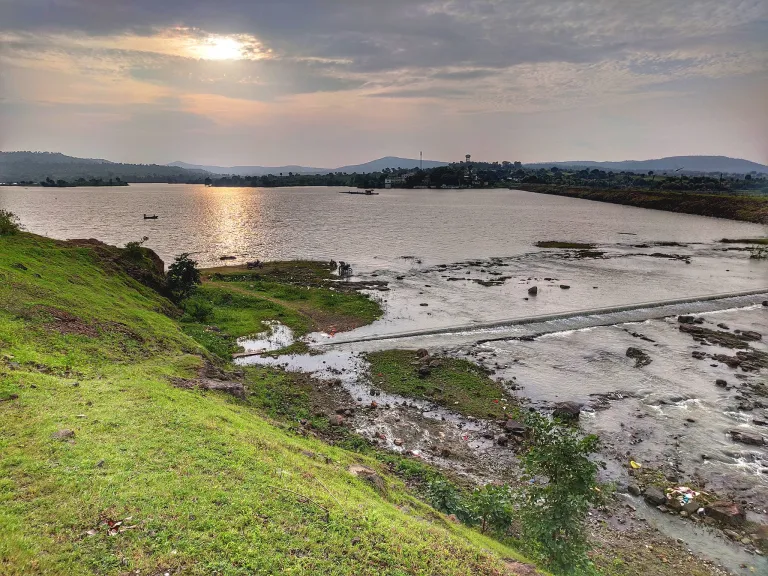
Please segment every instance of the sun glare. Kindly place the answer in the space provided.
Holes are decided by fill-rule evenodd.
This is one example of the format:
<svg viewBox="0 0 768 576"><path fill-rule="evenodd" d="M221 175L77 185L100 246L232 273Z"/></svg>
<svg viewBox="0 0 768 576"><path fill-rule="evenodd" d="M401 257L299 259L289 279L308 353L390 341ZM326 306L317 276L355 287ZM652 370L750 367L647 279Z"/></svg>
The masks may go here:
<svg viewBox="0 0 768 576"><path fill-rule="evenodd" d="M244 46L241 42L234 38L225 36L215 36L207 39L196 48L200 58L207 60L237 60L245 57L243 52Z"/></svg>

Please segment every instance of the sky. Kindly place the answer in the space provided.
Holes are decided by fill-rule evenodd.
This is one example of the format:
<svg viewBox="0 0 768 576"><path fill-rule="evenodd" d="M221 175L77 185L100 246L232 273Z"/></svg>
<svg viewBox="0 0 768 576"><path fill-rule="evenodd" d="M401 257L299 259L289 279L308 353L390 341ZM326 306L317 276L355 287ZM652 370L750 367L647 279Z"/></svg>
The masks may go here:
<svg viewBox="0 0 768 576"><path fill-rule="evenodd" d="M622 160L698 154L728 155L768 164L768 0L253 0L0 0L0 150L40 150L126 162L165 163L177 160L214 165L301 165L330 168L389 155L451 161L472 153L473 159L493 161Z"/></svg>

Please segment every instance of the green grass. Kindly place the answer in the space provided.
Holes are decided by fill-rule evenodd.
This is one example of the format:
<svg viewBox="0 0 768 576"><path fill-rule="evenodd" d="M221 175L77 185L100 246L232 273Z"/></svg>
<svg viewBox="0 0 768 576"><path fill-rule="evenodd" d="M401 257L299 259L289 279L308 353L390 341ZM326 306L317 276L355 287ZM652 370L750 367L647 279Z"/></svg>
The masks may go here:
<svg viewBox="0 0 768 576"><path fill-rule="evenodd" d="M596 246L594 244L570 242L564 241L538 241L535 245L540 248L547 248L570 249L589 250L594 248Z"/></svg>
<svg viewBox="0 0 768 576"><path fill-rule="evenodd" d="M207 280L197 290L193 298L209 303L213 312L202 322L186 315L181 318L184 331L213 354L226 361L238 348L236 338L262 333L266 330L265 322L276 320L290 328L298 339L313 331L343 331L368 324L382 315L381 306L367 296L353 290L342 291L331 289L327 283L330 277L330 271L326 264L318 262L291 261L268 263L266 272L255 273L234 268L210 269L203 272ZM304 352L306 347L298 342L282 353ZM216 326L221 331L212 331L209 326Z"/></svg>
<svg viewBox="0 0 768 576"><path fill-rule="evenodd" d="M724 243L730 243L749 244L768 245L768 238L755 238L733 239L724 238L719 242Z"/></svg>
<svg viewBox="0 0 768 576"><path fill-rule="evenodd" d="M300 414L307 399L282 374L268 373L257 386L249 375L250 400L240 401L226 395L178 389L169 384L169 377L193 377L202 364L203 349L182 331L180 324L161 312L171 308L166 300L119 272L104 273L92 252L26 234L0 238L0 443L0 573L5 575L154 574L329 574L333 575L506 574L504 559L518 557L512 549L448 521L411 495L403 483L377 459L289 433L272 421L272 417ZM388 487L384 496L346 470L354 462L378 469ZM245 318L220 312L230 328L249 328ZM122 521L126 531L109 536L104 520ZM56 440L51 435L65 428L75 432L71 440Z"/></svg>
<svg viewBox="0 0 768 576"><path fill-rule="evenodd" d="M427 399L466 415L484 418L502 418L507 413L511 413L516 405L516 400L504 391L502 385L490 378L480 367L466 360L447 358L439 358L439 367L432 369L430 374L423 378L419 376L415 351L405 350L390 350L367 354L372 382L384 390L410 398Z"/></svg>

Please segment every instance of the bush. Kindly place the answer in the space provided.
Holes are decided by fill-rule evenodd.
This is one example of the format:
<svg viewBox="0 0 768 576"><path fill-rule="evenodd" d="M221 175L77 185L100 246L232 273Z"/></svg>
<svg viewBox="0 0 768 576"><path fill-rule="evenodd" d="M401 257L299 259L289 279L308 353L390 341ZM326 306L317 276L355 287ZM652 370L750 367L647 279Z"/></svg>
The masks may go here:
<svg viewBox="0 0 768 576"><path fill-rule="evenodd" d="M602 503L602 495L598 488L596 477L598 469L605 464L592 461L591 456L598 450L599 442L595 435L584 436L575 428L561 424L536 413L529 413L525 419L530 432L530 445L521 458L527 483L520 493L521 507L520 511L523 535L530 552L540 558L553 572L561 574L581 574L590 572L590 564L587 555L588 548L585 525L585 520L590 508Z"/></svg>
<svg viewBox="0 0 768 576"><path fill-rule="evenodd" d="M186 315L191 319L198 322L205 323L213 316L214 310L214 306L208 301L198 297L199 298L190 298L184 301L182 307Z"/></svg>
<svg viewBox="0 0 768 576"><path fill-rule="evenodd" d="M18 217L11 212L0 208L0 236L4 236L13 235L19 232L22 228Z"/></svg>
<svg viewBox="0 0 768 576"><path fill-rule="evenodd" d="M490 529L499 532L505 532L509 527L513 518L512 508L513 494L509 486L488 484L473 491L468 500L466 507L480 527L481 534Z"/></svg>
<svg viewBox="0 0 768 576"><path fill-rule="evenodd" d="M141 260L144 256L142 250L142 246L149 238L146 236L144 236L141 241L134 241L126 243L124 253L127 258L134 260Z"/></svg>
<svg viewBox="0 0 768 576"><path fill-rule="evenodd" d="M176 257L173 263L169 268L166 277L167 285L174 299L179 302L189 297L201 282L200 272L197 267L197 262L191 259L189 253L183 253Z"/></svg>
<svg viewBox="0 0 768 576"><path fill-rule="evenodd" d="M458 490L453 484L446 480L438 477L431 481L427 487L427 498L430 504L437 510L446 514L456 514L459 510L461 506L461 496Z"/></svg>

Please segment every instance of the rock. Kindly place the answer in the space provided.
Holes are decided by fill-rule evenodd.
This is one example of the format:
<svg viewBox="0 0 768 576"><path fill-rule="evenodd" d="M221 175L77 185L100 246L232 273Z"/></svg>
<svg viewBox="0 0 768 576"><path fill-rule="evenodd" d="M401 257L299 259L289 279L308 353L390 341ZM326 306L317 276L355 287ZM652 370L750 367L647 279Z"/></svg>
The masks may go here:
<svg viewBox="0 0 768 576"><path fill-rule="evenodd" d="M386 486L382 477L378 475L375 471L365 466L354 464L348 467L349 472L371 484L379 493L384 494L386 491Z"/></svg>
<svg viewBox="0 0 768 576"><path fill-rule="evenodd" d="M75 437L75 432L69 429L62 429L52 434L52 438L59 440L66 440L71 439Z"/></svg>
<svg viewBox="0 0 768 576"><path fill-rule="evenodd" d="M570 286L568 285L563 285L565 284L561 285L560 284L560 288L564 290L566 290L570 289Z"/></svg>
<svg viewBox="0 0 768 576"><path fill-rule="evenodd" d="M693 351L692 353L692 357L696 359L702 360L706 358L707 357L706 353L705 353L701 351Z"/></svg>
<svg viewBox="0 0 768 576"><path fill-rule="evenodd" d="M569 402L563 402L556 404L553 413L555 417L565 420L578 420L580 415L581 405L575 402Z"/></svg>
<svg viewBox="0 0 768 576"><path fill-rule="evenodd" d="M738 442L745 444L751 445L762 446L765 442L761 435L738 430L731 430L729 433L733 441Z"/></svg>
<svg viewBox="0 0 768 576"><path fill-rule="evenodd" d="M524 425L512 419L508 419L504 425L504 430L509 433L520 436L525 435L526 429Z"/></svg>
<svg viewBox="0 0 768 576"><path fill-rule="evenodd" d="M440 451L440 456L444 458L446 458L450 457L451 453L449 449L445 448L442 448Z"/></svg>
<svg viewBox="0 0 768 576"><path fill-rule="evenodd" d="M690 514L696 513L699 509L700 508L700 504L694 500L691 500L682 506L682 510Z"/></svg>
<svg viewBox="0 0 768 576"><path fill-rule="evenodd" d="M755 341L762 340L762 336L760 333L753 331L741 331L739 334L742 340Z"/></svg>
<svg viewBox="0 0 768 576"><path fill-rule="evenodd" d="M726 380L722 379L717 379L715 382L716 386L719 387L723 388L727 388L728 384Z"/></svg>
<svg viewBox="0 0 768 576"><path fill-rule="evenodd" d="M428 305L428 303L420 303L420 306L423 307L427 307Z"/></svg>
<svg viewBox="0 0 768 576"><path fill-rule="evenodd" d="M644 492L644 498L647 503L654 506L666 504L667 500L664 491L659 488L655 486L648 486Z"/></svg>
<svg viewBox="0 0 768 576"><path fill-rule="evenodd" d="M500 446L507 446L509 441L509 438L504 434L499 434L495 439L496 444Z"/></svg>
<svg viewBox="0 0 768 576"><path fill-rule="evenodd" d="M705 506L705 513L711 518L719 522L735 526L741 525L745 522L746 516L744 511L737 503L726 501L717 501Z"/></svg>
<svg viewBox="0 0 768 576"><path fill-rule="evenodd" d="M532 296L536 296L538 292L538 287L536 286L534 286L528 289L528 294Z"/></svg>
<svg viewBox="0 0 768 576"><path fill-rule="evenodd" d="M762 302L762 306L767 307L768 307L768 300L766 300Z"/></svg>
<svg viewBox="0 0 768 576"><path fill-rule="evenodd" d="M403 444L403 440L400 438L395 438L394 441L393 441L396 446L402 446Z"/></svg>
<svg viewBox="0 0 768 576"><path fill-rule="evenodd" d="M430 375L431 373L431 368L427 365L423 365L418 368L418 373L419 377L424 378Z"/></svg>
<svg viewBox="0 0 768 576"><path fill-rule="evenodd" d="M640 496L642 493L640 489L636 484L632 483L629 483L627 487L627 492L632 495L635 496Z"/></svg>
<svg viewBox="0 0 768 576"><path fill-rule="evenodd" d="M422 348L417 350L416 353L417 358L424 358L430 355L427 349Z"/></svg>
<svg viewBox="0 0 768 576"><path fill-rule="evenodd" d="M721 323L717 325L717 327L726 330L730 330L730 329L726 324L722 323Z"/></svg>
<svg viewBox="0 0 768 576"><path fill-rule="evenodd" d="M645 366L650 364L652 360L649 355L642 350L638 348L633 347L629 347L626 352L626 356L635 360L635 367L637 368Z"/></svg>
<svg viewBox="0 0 768 576"><path fill-rule="evenodd" d="M105 460L101 459L103 460L99 460L95 465L95 467L100 468L102 468L105 464Z"/></svg>
<svg viewBox="0 0 768 576"><path fill-rule="evenodd" d="M332 415L329 419L329 423L332 427L333 426L339 427L344 425L344 417L339 414L334 414L336 415Z"/></svg>
<svg viewBox="0 0 768 576"><path fill-rule="evenodd" d="M678 322L684 324L693 324L695 320L696 319L692 316L682 315L678 317Z"/></svg>
<svg viewBox="0 0 768 576"><path fill-rule="evenodd" d="M723 532L725 536L732 540L739 540L740 538L739 534L735 531L730 529L724 529Z"/></svg>

